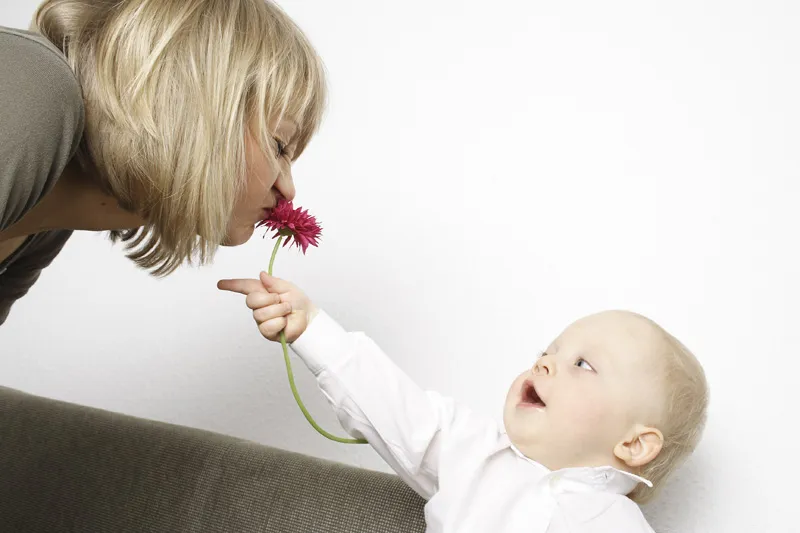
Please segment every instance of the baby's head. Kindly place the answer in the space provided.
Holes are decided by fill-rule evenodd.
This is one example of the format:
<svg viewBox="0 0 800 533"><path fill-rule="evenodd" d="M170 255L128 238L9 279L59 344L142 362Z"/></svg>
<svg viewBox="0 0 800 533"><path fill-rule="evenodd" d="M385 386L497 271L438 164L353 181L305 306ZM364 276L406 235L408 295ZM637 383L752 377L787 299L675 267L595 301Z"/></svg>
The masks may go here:
<svg viewBox="0 0 800 533"><path fill-rule="evenodd" d="M609 311L586 317L570 325L540 357L532 368L519 376L509 390L504 411L504 422L509 438L523 454L553 470L572 467L610 465L650 479L656 489L697 446L705 421L708 392L704 372L696 358L675 338L649 319L631 312ZM642 504L655 494L641 483L629 496Z"/></svg>

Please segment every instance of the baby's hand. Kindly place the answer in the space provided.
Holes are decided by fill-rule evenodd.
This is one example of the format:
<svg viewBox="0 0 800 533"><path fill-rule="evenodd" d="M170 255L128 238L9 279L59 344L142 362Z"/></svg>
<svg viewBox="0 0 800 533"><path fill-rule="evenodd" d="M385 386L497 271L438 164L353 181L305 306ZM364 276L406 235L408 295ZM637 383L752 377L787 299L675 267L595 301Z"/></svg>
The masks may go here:
<svg viewBox="0 0 800 533"><path fill-rule="evenodd" d="M305 294L291 283L271 276L262 271L260 280L252 279L241 279L221 280L218 284L219 289L246 295L246 305L253 310L253 316L262 335L271 341L278 341L281 330L285 332L287 342L293 342L304 332L317 313L317 309Z"/></svg>

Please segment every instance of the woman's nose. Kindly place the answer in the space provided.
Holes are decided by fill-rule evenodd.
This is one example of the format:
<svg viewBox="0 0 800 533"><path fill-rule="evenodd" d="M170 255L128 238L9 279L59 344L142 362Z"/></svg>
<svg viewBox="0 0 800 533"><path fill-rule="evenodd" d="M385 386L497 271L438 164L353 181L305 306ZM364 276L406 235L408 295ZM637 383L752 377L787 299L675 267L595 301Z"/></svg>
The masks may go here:
<svg viewBox="0 0 800 533"><path fill-rule="evenodd" d="M291 170L287 169L286 171L280 173L280 174L274 185L274 187L280 195L288 201L294 200L296 193Z"/></svg>

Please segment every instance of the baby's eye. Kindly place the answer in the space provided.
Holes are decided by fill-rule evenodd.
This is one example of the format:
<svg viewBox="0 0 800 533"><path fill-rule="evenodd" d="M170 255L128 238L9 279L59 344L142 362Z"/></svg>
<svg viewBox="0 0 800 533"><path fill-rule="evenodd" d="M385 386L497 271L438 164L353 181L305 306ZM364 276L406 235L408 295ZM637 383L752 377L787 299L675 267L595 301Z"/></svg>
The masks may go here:
<svg viewBox="0 0 800 533"><path fill-rule="evenodd" d="M575 366L591 371L594 371L593 367L586 360L582 358L578 358L576 361Z"/></svg>

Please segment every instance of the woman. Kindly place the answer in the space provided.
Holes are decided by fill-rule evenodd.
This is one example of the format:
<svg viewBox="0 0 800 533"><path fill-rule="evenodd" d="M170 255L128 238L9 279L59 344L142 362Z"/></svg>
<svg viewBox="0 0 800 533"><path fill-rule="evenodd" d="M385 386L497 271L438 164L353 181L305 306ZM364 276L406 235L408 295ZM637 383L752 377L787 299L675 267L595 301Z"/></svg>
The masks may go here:
<svg viewBox="0 0 800 533"><path fill-rule="evenodd" d="M112 231L112 237L126 242L129 257L154 275L166 275L185 262L208 263L219 245L239 246L250 238L255 225L281 197L294 198L291 164L300 156L319 124L326 99L323 65L305 36L277 6L264 0L47 0L38 8L31 32L0 27L0 325L4 322L13 303L23 296L61 249L73 230Z"/></svg>

